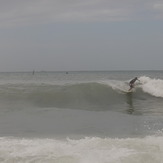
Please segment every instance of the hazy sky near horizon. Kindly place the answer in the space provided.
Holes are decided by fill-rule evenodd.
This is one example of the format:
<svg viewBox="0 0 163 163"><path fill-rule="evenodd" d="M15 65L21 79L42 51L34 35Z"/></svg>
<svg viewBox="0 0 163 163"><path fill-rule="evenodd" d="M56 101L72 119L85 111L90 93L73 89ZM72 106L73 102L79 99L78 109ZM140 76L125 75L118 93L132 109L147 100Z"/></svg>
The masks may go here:
<svg viewBox="0 0 163 163"><path fill-rule="evenodd" d="M30 71L34 70L39 71L46 71L95 70L163 70L163 1L157 0L73 0L0 0L0 71Z"/></svg>

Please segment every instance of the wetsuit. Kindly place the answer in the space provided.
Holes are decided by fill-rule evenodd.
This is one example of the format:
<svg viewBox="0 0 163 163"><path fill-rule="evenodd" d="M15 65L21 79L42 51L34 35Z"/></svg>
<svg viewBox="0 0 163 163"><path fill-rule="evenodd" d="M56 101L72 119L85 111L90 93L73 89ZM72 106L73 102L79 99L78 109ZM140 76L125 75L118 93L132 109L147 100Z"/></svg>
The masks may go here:
<svg viewBox="0 0 163 163"><path fill-rule="evenodd" d="M133 79L129 82L130 89L132 89L134 86L135 81L139 79L137 77Z"/></svg>

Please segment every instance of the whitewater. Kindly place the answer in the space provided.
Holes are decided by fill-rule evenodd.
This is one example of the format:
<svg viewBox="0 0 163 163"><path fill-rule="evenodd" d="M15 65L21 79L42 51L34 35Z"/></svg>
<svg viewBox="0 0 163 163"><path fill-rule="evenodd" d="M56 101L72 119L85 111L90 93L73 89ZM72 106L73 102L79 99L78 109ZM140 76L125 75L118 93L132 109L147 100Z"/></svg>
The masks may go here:
<svg viewBox="0 0 163 163"><path fill-rule="evenodd" d="M36 72L33 76L32 72L4 73L0 73L0 162L9 163L45 163L49 163L53 162L58 163L124 163L163 163L163 71L95 71L93 72ZM129 88L128 81L137 76L140 81L135 82L135 87L131 93L125 93Z"/></svg>
<svg viewBox="0 0 163 163"><path fill-rule="evenodd" d="M67 139L63 141L54 139L11 139L13 138L8 139L4 138L0 139L0 145L1 143L0 151L1 155L0 162L36 162L43 163L47 162L68 163L76 163L80 162L89 163L93 162L96 163L139 163L143 162L154 163L158 163L162 162L163 158L163 141L162 137L148 137L141 139L136 138L116 139L91 137L91 138L88 137L83 139L77 140Z"/></svg>

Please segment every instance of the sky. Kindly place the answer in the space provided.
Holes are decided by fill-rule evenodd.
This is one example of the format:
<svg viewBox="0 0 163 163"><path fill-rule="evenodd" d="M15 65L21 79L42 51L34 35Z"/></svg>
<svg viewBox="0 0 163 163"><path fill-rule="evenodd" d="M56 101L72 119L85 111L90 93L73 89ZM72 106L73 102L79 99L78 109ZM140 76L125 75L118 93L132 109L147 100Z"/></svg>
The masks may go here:
<svg viewBox="0 0 163 163"><path fill-rule="evenodd" d="M57 71L81 71L92 70L90 71L103 70L163 70L163 1L159 0L0 0L0 71Z"/></svg>

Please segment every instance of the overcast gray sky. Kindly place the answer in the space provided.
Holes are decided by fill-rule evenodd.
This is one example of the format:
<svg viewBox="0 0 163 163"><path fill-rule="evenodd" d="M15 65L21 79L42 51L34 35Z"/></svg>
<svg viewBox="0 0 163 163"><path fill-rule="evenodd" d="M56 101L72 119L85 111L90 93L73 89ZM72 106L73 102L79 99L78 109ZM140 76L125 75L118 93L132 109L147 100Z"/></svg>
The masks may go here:
<svg viewBox="0 0 163 163"><path fill-rule="evenodd" d="M34 69L37 71L59 71L82 70L163 70L163 1L157 0L0 0L0 71L31 71Z"/></svg>

